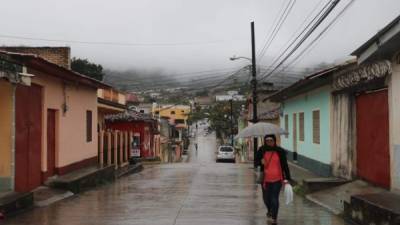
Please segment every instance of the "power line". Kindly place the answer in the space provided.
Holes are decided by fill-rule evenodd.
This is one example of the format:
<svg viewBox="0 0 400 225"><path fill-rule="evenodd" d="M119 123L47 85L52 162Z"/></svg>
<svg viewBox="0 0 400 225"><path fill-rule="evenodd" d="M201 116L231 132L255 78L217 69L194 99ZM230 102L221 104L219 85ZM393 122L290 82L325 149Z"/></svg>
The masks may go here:
<svg viewBox="0 0 400 225"><path fill-rule="evenodd" d="M322 36L331 29L333 25L335 25L337 21L351 6L355 1L356 0L350 0L350 1L335 17L315 38L288 64L283 70L289 67L303 56L312 46L315 47L317 42L321 40Z"/></svg>
<svg viewBox="0 0 400 225"><path fill-rule="evenodd" d="M155 81L154 82L154 78L142 79L131 79L126 77L115 75L109 75L112 77L118 77L125 81L132 81L135 83L125 84L120 84L125 86L126 87L146 87L147 85L151 86L147 88L152 88L165 87L166 85L187 86L199 85L204 84L210 82L215 82L221 79L224 79L225 77L215 74L209 74L208 76L193 80L181 81L173 79L174 78L168 79L162 79ZM285 72L287 73L287 77L294 79L298 79L299 75L303 75L304 73L305 72L298 73L300 72ZM118 84L119 82L114 80L114 83ZM294 75L292 76L289 75Z"/></svg>
<svg viewBox="0 0 400 225"><path fill-rule="evenodd" d="M302 33L303 32L305 31L303 27L304 25L314 13L319 7L323 2L323 0L320 0L315 6L309 13L306 17L301 24L293 34L288 40L282 47L279 51L280 52L285 52L283 51L286 46L287 49L290 45L290 43L292 43L296 40L295 37L297 38L301 35L300 31L303 29ZM312 21L315 20L316 17L314 17L314 19L309 23L310 25ZM274 63L273 63L269 65L271 68ZM274 61L272 62L274 62L278 59L274 59ZM320 12L322 12L321 10Z"/></svg>
<svg viewBox="0 0 400 225"><path fill-rule="evenodd" d="M292 46L295 45L296 41L298 41L302 36L313 24L317 19L321 17L328 7L332 2L334 0L331 0L324 5L324 6L314 17L307 25L297 36L294 40L293 39L289 45L288 45L284 51L282 51L280 55L274 59L272 63L270 65L271 67L280 60L283 55L287 53Z"/></svg>
<svg viewBox="0 0 400 225"><path fill-rule="evenodd" d="M234 40L225 40L203 41L184 42L168 43L142 43L136 42L138 43L130 42L113 42L101 41L97 42L91 41L69 40L63 39L55 39L41 38L21 36L16 35L0 34L0 38L15 39L22 40L41 41L50 42L54 42L71 43L75 44L98 45L102 45L119 46L142 47L171 47L182 46L205 45L210 45L231 42L236 41Z"/></svg>
<svg viewBox="0 0 400 225"><path fill-rule="evenodd" d="M165 77L158 78L160 80L155 80L156 78L152 77L142 78L131 78L119 75L113 74L106 75L106 76L111 77L117 77L121 79L127 81L131 81L135 83L131 84L130 85L130 86L134 85L141 86L148 84L153 86L159 84L167 85L168 84L190 83L196 82L200 80L211 80L215 79L224 78L220 75L228 73L226 72L222 72L218 73L211 73L206 76L196 80L192 80L180 81L171 77L170 79L165 79ZM116 82L118 81L114 80L112 81ZM228 72L232 72L234 71L230 71Z"/></svg>
<svg viewBox="0 0 400 225"><path fill-rule="evenodd" d="M272 30L275 29L276 26L274 26L278 21L281 17L283 14L285 7L285 0L282 0L282 4L280 9L276 15L276 16L273 22L269 28L269 30L267 32L267 36L265 38L265 43L263 47L257 55L257 60L263 51L265 47L265 45L268 41L272 34ZM292 0L289 0L289 4L290 2ZM279 16L280 14L281 16Z"/></svg>
<svg viewBox="0 0 400 225"><path fill-rule="evenodd" d="M193 86L193 83L198 85L202 83L212 82L210 81L216 82L220 80L221 79L223 79L222 82L225 82L227 78L228 79L235 76L230 75L226 77L214 77L218 79L203 80L201 83L191 82ZM150 82L152 83L146 83L151 85L151 88L154 88L165 87L165 85L170 85L172 81L168 82L158 83ZM135 87L140 87L145 86L145 83L142 83L144 82L136 84L128 85L126 86ZM180 84L177 82L172 83L180 86L184 85L188 85L190 86L191 84L187 82L184 84ZM244 69L242 68L241 68L237 70L232 74L235 75L240 74L239 72ZM208 88L210 87L204 86L202 87L198 87L201 89ZM218 84L215 85L219 85L219 82ZM214 87L214 84L213 85Z"/></svg>
<svg viewBox="0 0 400 225"><path fill-rule="evenodd" d="M116 77L122 79L120 80L114 80L108 81L117 85L122 85L126 87L143 87L144 89L151 88L155 88L164 87L168 85L181 86L186 86L201 85L210 82L215 82L226 77L220 75L226 74L226 72L214 73L202 76L199 79L191 80L180 81L173 78L167 79L164 77L159 78L149 77L145 79L141 78L131 78L124 76L113 74L105 75L111 77ZM298 79L300 75L304 75L304 72L294 72L288 71L287 74L288 78ZM121 80L128 82L131 81L134 83L122 83L121 84ZM265 69L262 71L271 71L271 69ZM232 72L234 71L229 71Z"/></svg>
<svg viewBox="0 0 400 225"><path fill-rule="evenodd" d="M160 77L155 77L150 75L145 77L141 75L136 74L136 76L124 76L123 74L119 73L107 73L106 72L105 77L118 77L124 79L132 79L132 81L136 81L151 80L152 83L154 81L153 80L158 78L162 80L163 81L168 79L165 78L169 78L170 80L174 80L182 78L182 79L186 78L187 79L191 77L194 78L196 74L195 73L189 74L174 75L170 75L156 74ZM210 75L215 76L219 74L225 74L228 72L232 72L238 69L236 68L237 69L221 70L215 70L214 72L202 73L197 73L197 76L206 77Z"/></svg>
<svg viewBox="0 0 400 225"><path fill-rule="evenodd" d="M290 1L280 19L276 25L276 26L270 37L269 41L266 42L261 52L261 54L258 58L258 61L262 61L261 60L272 43L279 32L282 26L286 20L296 2L296 0L290 0Z"/></svg>
<svg viewBox="0 0 400 225"><path fill-rule="evenodd" d="M262 77L261 78L260 80L264 80L265 79L271 75L298 49L304 42L326 18L333 10L337 5L340 1L341 0L335 0L323 14L312 27L308 31L296 45L281 61L273 70Z"/></svg>

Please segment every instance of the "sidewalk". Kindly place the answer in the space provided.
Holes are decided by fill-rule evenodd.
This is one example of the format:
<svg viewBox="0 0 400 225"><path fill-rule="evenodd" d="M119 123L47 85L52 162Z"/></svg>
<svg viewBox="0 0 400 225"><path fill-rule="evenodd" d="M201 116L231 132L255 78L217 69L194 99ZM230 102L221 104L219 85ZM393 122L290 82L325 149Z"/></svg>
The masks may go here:
<svg viewBox="0 0 400 225"><path fill-rule="evenodd" d="M386 190L376 187L372 186L364 181L356 180L340 186L317 192L312 193L307 195L306 198L314 202L323 206L332 212L338 215L343 213L344 209L344 202L350 203L351 196L355 195L375 193L380 193Z"/></svg>
<svg viewBox="0 0 400 225"><path fill-rule="evenodd" d="M0 213L5 215L6 217L13 216L20 212L33 207L44 207L72 196L79 193L93 188L100 184L113 182L114 180L123 176L142 171L143 167L142 163L137 163L133 164L130 164L116 170L113 165L101 168L96 166L80 169L62 176L56 176L48 180L45 185L48 186L41 186L30 192L24 193L9 192L5 193L0 193Z"/></svg>
<svg viewBox="0 0 400 225"><path fill-rule="evenodd" d="M294 189L296 193L306 196L305 198L325 208L336 215L341 215L346 219L357 224L389 224L400 225L400 195L393 193L360 180L346 181L336 178L328 178L320 177L305 169L293 163L289 162L289 166L292 177L296 185Z"/></svg>
<svg viewBox="0 0 400 225"><path fill-rule="evenodd" d="M33 192L23 193L12 192L8 192L6 193L0 193L0 212L2 216L11 216L28 209L32 207L33 207Z"/></svg>

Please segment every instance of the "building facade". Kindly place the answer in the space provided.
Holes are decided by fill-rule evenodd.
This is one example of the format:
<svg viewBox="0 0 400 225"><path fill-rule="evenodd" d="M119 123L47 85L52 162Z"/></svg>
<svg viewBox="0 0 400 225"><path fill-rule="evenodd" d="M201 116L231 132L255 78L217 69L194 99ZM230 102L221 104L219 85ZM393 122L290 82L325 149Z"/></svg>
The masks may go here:
<svg viewBox="0 0 400 225"><path fill-rule="evenodd" d="M334 161L333 154L336 150L332 146L332 128L336 122L332 120L333 115L332 110L332 80L335 73L354 64L354 62L347 62L312 74L298 81L292 85L276 93L268 98L273 101L281 103L280 116L280 126L288 132L288 134L281 136L281 144L283 148L287 149L290 155L288 158L294 161L299 165L316 173L322 176L329 176L334 175L332 167Z"/></svg>
<svg viewBox="0 0 400 225"><path fill-rule="evenodd" d="M10 189L19 192L29 191L39 186L49 177L56 175L62 175L85 166L97 164L97 135L96 131L97 111L97 87L109 87L102 83L74 72L62 66L57 65L33 54L0 51L1 64L10 63L19 68L18 74L31 77L28 85L15 84L14 96L9 94L10 86L2 81L2 85L6 88L1 92L8 97L0 102L4 105L8 105L4 110L9 112L10 96L12 100L14 114L10 115L15 120L15 126L11 131L15 130L15 139L11 139L11 149L9 141L4 141L6 147L4 151L6 158L1 158L2 165L6 168L3 173L2 180L8 179ZM3 127L8 126L9 122L3 122ZM11 165L6 164L11 161Z"/></svg>

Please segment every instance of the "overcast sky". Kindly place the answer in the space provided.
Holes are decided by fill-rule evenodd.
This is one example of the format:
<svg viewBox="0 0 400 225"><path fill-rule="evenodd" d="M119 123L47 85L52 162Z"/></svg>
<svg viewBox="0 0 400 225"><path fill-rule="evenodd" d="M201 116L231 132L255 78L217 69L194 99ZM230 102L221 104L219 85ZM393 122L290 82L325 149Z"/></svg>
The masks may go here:
<svg viewBox="0 0 400 225"><path fill-rule="evenodd" d="M108 68L124 70L129 68L160 69L170 72L183 73L237 67L247 63L238 61L228 61L230 56L237 55L250 57L250 22L255 20L257 47L258 51L262 48L271 26L279 14L280 8L290 0L112 0L70 0L66 1L50 0L2 0L0 19L0 44L5 45L63 46L71 46L73 56L87 58ZM323 62L340 62L354 50L389 22L400 14L400 0L356 0L329 32L293 67L302 67ZM321 7L329 0L297 0L286 21L260 63L267 66L302 23L309 13L317 6ZM38 39L66 40L57 42L8 38L3 36L13 36ZM72 43L66 41L99 42L114 42L122 45ZM328 21L347 4L348 0L342 0ZM320 28L325 27L327 23L323 23Z"/></svg>

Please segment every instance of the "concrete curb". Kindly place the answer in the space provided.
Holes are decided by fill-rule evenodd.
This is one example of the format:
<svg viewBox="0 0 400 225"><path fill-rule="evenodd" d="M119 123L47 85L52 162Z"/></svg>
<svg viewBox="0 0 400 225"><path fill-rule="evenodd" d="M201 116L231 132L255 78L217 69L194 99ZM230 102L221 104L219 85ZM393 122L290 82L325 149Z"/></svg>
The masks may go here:
<svg viewBox="0 0 400 225"><path fill-rule="evenodd" d="M65 199L70 197L74 195L74 193L68 191L62 194L58 195L57 195L45 200L41 201L35 201L34 204L35 207L44 207L52 204Z"/></svg>
<svg viewBox="0 0 400 225"><path fill-rule="evenodd" d="M142 163L138 163L134 165L130 165L129 164L128 169L117 175L116 174L116 178L119 178L133 174L138 173L142 171L143 171L144 167Z"/></svg>

